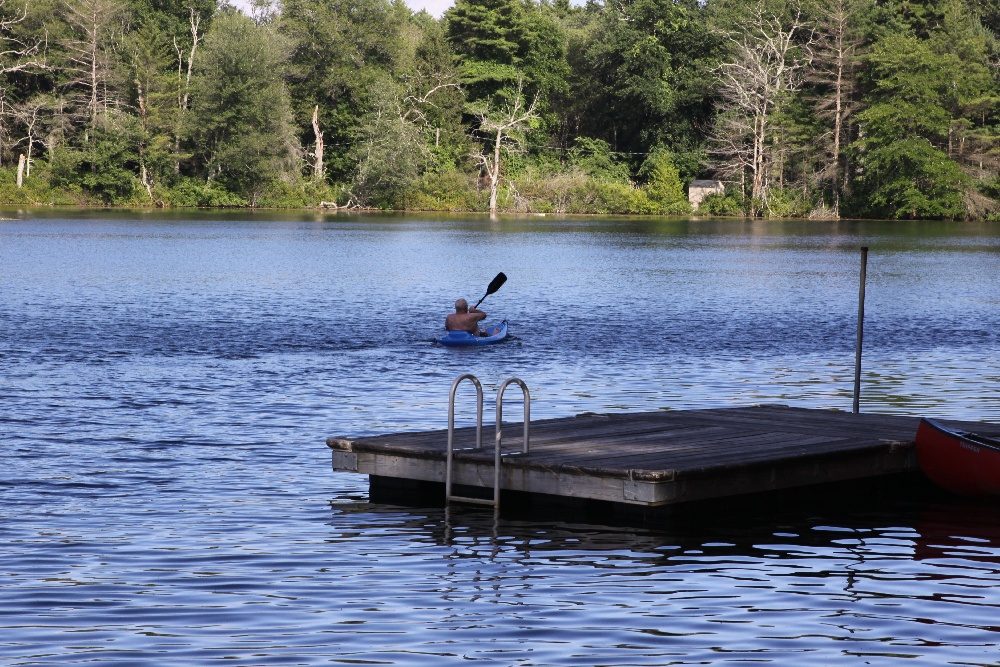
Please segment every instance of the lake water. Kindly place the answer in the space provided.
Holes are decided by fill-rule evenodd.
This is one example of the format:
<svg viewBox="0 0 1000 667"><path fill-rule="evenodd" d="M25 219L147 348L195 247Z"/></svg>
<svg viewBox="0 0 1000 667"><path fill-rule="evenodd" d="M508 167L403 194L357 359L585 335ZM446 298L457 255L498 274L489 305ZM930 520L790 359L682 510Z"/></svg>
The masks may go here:
<svg viewBox="0 0 1000 667"><path fill-rule="evenodd" d="M1000 508L933 492L693 517L639 529L502 516L474 509L413 508L369 503L365 477L332 473L325 437L444 427L450 383L460 372L476 373L490 396L505 377L518 376L530 385L532 417L772 403L851 410L860 246L870 246L861 406L864 411L1000 421L1000 227L985 224L631 219L380 216L7 211L0 227L0 663L12 665L316 665L320 664L487 665L1000 665ZM499 270L509 281L482 304L492 319L509 319L513 340L486 349L454 350L432 345L455 298L478 300ZM458 425L471 425L472 391L459 395ZM504 412L519 415L516 390Z"/></svg>

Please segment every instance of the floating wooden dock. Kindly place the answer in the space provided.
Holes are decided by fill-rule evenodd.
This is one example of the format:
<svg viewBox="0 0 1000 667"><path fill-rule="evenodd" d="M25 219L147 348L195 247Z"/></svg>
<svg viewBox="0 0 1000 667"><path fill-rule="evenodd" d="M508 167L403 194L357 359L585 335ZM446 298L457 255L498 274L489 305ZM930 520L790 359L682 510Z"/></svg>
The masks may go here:
<svg viewBox="0 0 1000 667"><path fill-rule="evenodd" d="M913 441L919 419L913 417L772 406L614 414L583 414L576 417L530 421L530 453L520 455L522 423L504 423L504 454L500 478L502 491L609 502L641 507L653 507L888 475L918 469ZM443 499L446 464L447 429L359 438L328 437L334 470L367 474L374 485L440 484ZM483 426L483 449L455 451L453 481L464 488L493 489L494 473L493 426ZM1000 435L1000 424L946 421L953 426L991 436ZM475 445L475 427L454 430L456 449Z"/></svg>

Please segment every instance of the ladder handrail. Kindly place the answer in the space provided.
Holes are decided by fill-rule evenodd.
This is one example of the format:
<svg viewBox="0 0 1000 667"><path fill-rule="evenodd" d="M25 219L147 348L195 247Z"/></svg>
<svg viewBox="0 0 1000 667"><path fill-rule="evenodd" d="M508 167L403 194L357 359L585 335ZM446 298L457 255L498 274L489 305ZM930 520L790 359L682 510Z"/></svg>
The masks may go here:
<svg viewBox="0 0 1000 667"><path fill-rule="evenodd" d="M502 454L502 405L504 392L510 384L517 384L523 390L524 422L523 441L521 454L527 454L529 450L530 402L530 393L525 382L515 377L508 378L500 386L497 393L495 435L493 501L452 495L452 485L454 449L454 408L457 389L461 382L468 379L475 385L477 392L477 425L476 450L482 449L482 423L483 393L480 381L473 374L463 374L454 381L450 392L449 403L446 463L446 501L458 501L492 505L496 511L500 507L500 485Z"/></svg>
<svg viewBox="0 0 1000 667"><path fill-rule="evenodd" d="M515 377L511 377L504 381L500 386L497 393L496 406L496 447L498 452L500 451L502 434L501 432L502 422L502 402L503 394L509 384L518 384L522 390L524 402L523 425L523 437L522 454L529 454L530 397L530 393L526 384L523 380Z"/></svg>
<svg viewBox="0 0 1000 667"><path fill-rule="evenodd" d="M482 449L483 394L482 385L478 379L472 374L468 373L459 376L453 383L450 392L449 401L447 447L446 468L446 500L452 500L452 477L454 434L454 416L455 400L457 389L462 381L468 379L474 384L477 394L477 406L476 449Z"/></svg>

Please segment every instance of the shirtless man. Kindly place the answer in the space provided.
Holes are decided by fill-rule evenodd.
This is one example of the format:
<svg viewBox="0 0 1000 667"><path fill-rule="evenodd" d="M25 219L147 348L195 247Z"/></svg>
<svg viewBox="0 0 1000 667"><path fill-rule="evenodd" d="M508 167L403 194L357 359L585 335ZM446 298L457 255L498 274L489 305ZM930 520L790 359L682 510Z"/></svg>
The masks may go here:
<svg viewBox="0 0 1000 667"><path fill-rule="evenodd" d="M485 332L481 331L479 327L479 322L485 319L488 315L484 312L479 310L474 306L470 308L467 302L464 298L460 298L455 303L455 313L447 315L445 325L447 331L467 331L474 335L485 335Z"/></svg>

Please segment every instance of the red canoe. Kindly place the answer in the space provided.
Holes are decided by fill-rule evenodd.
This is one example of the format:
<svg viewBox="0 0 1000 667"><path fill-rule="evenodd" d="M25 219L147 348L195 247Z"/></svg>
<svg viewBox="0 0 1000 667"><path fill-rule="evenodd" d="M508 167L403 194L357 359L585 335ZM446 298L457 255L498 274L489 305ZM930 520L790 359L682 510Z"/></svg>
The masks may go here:
<svg viewBox="0 0 1000 667"><path fill-rule="evenodd" d="M921 418L915 439L918 458L921 469L934 483L952 492L972 497L1000 497L1000 440L953 429L933 420Z"/></svg>

